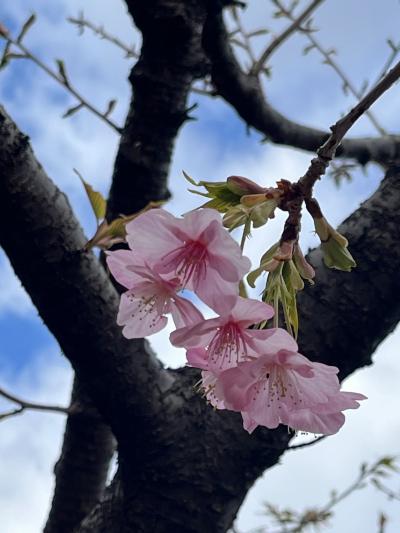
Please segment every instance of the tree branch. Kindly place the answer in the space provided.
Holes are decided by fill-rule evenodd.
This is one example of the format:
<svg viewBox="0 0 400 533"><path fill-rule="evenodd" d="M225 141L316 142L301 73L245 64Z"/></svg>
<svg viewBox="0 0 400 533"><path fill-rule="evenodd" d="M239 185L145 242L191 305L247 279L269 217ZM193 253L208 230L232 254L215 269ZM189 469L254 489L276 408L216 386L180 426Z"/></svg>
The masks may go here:
<svg viewBox="0 0 400 533"><path fill-rule="evenodd" d="M116 435L126 432L126 416L136 419L149 418L149 428L155 423L159 409L158 398L172 380L154 357L146 341L128 341L122 337L120 329L115 322L118 306L118 295L94 255L81 251L86 241L65 197L48 178L35 159L25 136L21 134L2 108L0 110L0 243L9 257L15 271L30 295L40 314L54 335L103 416L111 425ZM113 383L112 387L104 387L104 382Z"/></svg>
<svg viewBox="0 0 400 533"><path fill-rule="evenodd" d="M271 42L265 49L258 60L252 67L249 74L254 76L258 76L269 58L275 51L278 48L283 44L290 35L299 30L302 23L306 21L311 14L324 0L313 0L305 9L301 14L295 17L293 15L292 22L281 34L274 38Z"/></svg>
<svg viewBox="0 0 400 533"><path fill-rule="evenodd" d="M335 50L328 51L323 48L311 31L311 29L301 29L315 49L322 55L326 64L331 66L343 83L343 90L347 90L351 92L358 101L362 98L362 91L358 91L341 68L331 57ZM384 136L388 134L379 123L371 111L366 111L365 113L379 134ZM279 0L275 0L275 4L281 9L282 13L296 24L296 20L292 12L286 8ZM389 67L386 67L382 76L378 77L377 84L381 78L385 75Z"/></svg>
<svg viewBox="0 0 400 533"><path fill-rule="evenodd" d="M117 37L111 34L105 30L103 26L97 26L92 22L84 17L83 12L80 12L77 18L71 17L67 17L67 21L76 26L77 27L81 36L86 28L91 30L94 34L116 46L124 52L127 58L133 58L137 59L139 57L133 45L130 46L123 42Z"/></svg>
<svg viewBox="0 0 400 533"><path fill-rule="evenodd" d="M67 414L70 412L70 409L66 407L37 403L24 400L8 392L2 388L0 388L0 395L6 399L18 405L19 407L11 411L0 413L0 420L4 420L4 419L14 415L22 413L26 410L42 411L47 412L53 412Z"/></svg>
<svg viewBox="0 0 400 533"><path fill-rule="evenodd" d="M143 35L143 44L139 59L131 71L132 99L126 123L123 131L115 164L113 179L109 196L107 217L111 219L120 214L129 214L139 210L151 201L167 199L170 194L167 188L167 178L175 139L179 129L190 117L187 100L193 81L205 73L205 59L201 44L201 36L206 16L205 2L194 0L179 3L162 0L153 0L149 2L139 2L132 0L126 0L127 7L137 26Z"/></svg>
<svg viewBox="0 0 400 533"><path fill-rule="evenodd" d="M115 449L115 442L109 428L102 420L92 402L77 379L75 379L71 401L71 413L67 419L61 455L55 466L56 484L50 513L43 533L70 533L92 509L103 496L110 461Z"/></svg>
<svg viewBox="0 0 400 533"><path fill-rule="evenodd" d="M260 83L257 77L248 75L242 71L229 44L226 31L220 11L209 15L203 38L204 47L211 62L211 69L212 81L218 94L222 96L232 106L248 125L256 129L265 135L267 139L275 143L287 145L314 152L325 142L328 136L326 132L304 126L289 120L270 105L265 97ZM388 136L384 138L356 138L344 140L342 144L337 151L337 156L355 159L361 164L365 164L370 161L381 163L396 160L400 155L400 136Z"/></svg>
<svg viewBox="0 0 400 533"><path fill-rule="evenodd" d="M59 67L59 71L58 73L49 67L29 50L22 42L11 37L8 31L0 31L0 37L5 38L7 45L12 45L18 49L23 53L20 58L30 60L72 95L79 103L79 104L67 110L63 117L66 118L84 107L102 120L118 133L121 133L121 128L111 120L108 117L107 109L105 112L101 112L79 93L71 84L67 77L63 61L57 60ZM8 55L7 51L3 57L3 61L8 61L8 57L12 58L12 55Z"/></svg>

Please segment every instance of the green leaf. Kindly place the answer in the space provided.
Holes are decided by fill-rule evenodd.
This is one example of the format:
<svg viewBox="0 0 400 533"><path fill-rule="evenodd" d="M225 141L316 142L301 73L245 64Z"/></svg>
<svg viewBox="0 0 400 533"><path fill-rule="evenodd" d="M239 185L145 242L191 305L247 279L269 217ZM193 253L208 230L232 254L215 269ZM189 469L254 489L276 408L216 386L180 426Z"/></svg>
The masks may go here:
<svg viewBox="0 0 400 533"><path fill-rule="evenodd" d="M192 178L183 170L182 171L182 172L186 180L194 186L200 186L200 183L198 183ZM192 192L194 192L193 190Z"/></svg>
<svg viewBox="0 0 400 533"><path fill-rule="evenodd" d="M23 39L36 20L36 15L37 14L33 13L32 14L26 21L23 25L21 30L19 34L16 39L17 43L21 43Z"/></svg>
<svg viewBox="0 0 400 533"><path fill-rule="evenodd" d="M94 190L90 184L85 181L78 171L75 168L74 171L80 179L84 187L90 202L97 221L104 219L106 211L106 201L100 192Z"/></svg>
<svg viewBox="0 0 400 533"><path fill-rule="evenodd" d="M264 29L255 30L247 34L247 37L250 38L257 36L261 36L270 33L270 31L266 28L262 28Z"/></svg>
<svg viewBox="0 0 400 533"><path fill-rule="evenodd" d="M85 106L81 103L68 109L67 110L62 116L62 118L66 118L73 115L74 114L84 107Z"/></svg>
<svg viewBox="0 0 400 533"><path fill-rule="evenodd" d="M11 46L11 42L9 41L8 40L4 48L2 57L0 61L0 70L4 68L8 65L9 61L9 56L10 52L9 51Z"/></svg>
<svg viewBox="0 0 400 533"><path fill-rule="evenodd" d="M103 116L106 118L110 115L115 108L117 101L116 99L113 99L108 102L108 106Z"/></svg>
<svg viewBox="0 0 400 533"><path fill-rule="evenodd" d="M64 61L60 59L56 59L56 63L58 68L58 72L60 77L67 87L68 85L69 87L69 82Z"/></svg>

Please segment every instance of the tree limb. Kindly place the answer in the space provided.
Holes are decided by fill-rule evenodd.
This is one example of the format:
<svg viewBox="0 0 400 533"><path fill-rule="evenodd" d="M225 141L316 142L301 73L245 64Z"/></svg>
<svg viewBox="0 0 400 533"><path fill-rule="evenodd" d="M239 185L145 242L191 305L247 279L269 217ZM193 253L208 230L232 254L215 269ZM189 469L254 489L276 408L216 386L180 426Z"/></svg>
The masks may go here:
<svg viewBox="0 0 400 533"><path fill-rule="evenodd" d="M111 458L115 450L115 442L108 425L103 422L92 402L75 377L71 400L71 413L68 417L65 430L61 455L55 466L56 483L50 513L43 533L70 533L102 498L106 482L107 475Z"/></svg>
<svg viewBox="0 0 400 533"><path fill-rule="evenodd" d="M118 306L118 295L100 264L93 254L82 251L86 240L71 210L66 198L49 179L34 157L26 136L22 135L2 108L0 108L0 230L0 243L9 257L13 268L30 295L40 314L54 335L104 417L111 425L116 433L125 432L125 419L129 411L134 418L148 417L153 420L154 413L158 411L157 399L171 380L154 357L147 343L141 340L129 342L121 336L120 328L115 323ZM140 390L142 398L137 404L131 390ZM105 382L113 383L113 387L104 387Z"/></svg>
<svg viewBox="0 0 400 533"><path fill-rule="evenodd" d="M18 405L18 407L13 410L6 412L0 414L0 420L22 413L26 410L42 411L47 412L60 413L67 414L70 412L69 408L65 407L58 406L27 401L15 395L8 392L2 388L0 388L0 395L6 399Z"/></svg>
<svg viewBox="0 0 400 533"><path fill-rule="evenodd" d="M109 198L107 218L111 219L120 214L128 214L138 211L153 200L169 199L170 194L167 188L167 180L175 139L179 129L183 123L191 118L187 100L193 81L205 74L205 58L201 43L201 37L206 15L205 2L194 0L183 2L169 2L165 0L153 0L146 2L126 0L127 7L136 24L143 36L143 44L138 62L134 66L129 77L132 88L132 100L117 155Z"/></svg>
<svg viewBox="0 0 400 533"><path fill-rule="evenodd" d="M224 98L232 106L248 125L263 133L267 139L275 143L287 145L305 150L314 152L325 142L328 136L326 132L299 124L288 119L273 107L265 97L259 79L243 72L229 43L221 12L217 11L208 17L203 39L204 47L211 62L211 71L212 81L218 94ZM374 138L370 137L345 139L337 152L337 156L355 159L363 165L370 161L381 163L389 162L398 159L400 155L400 136L391 135L384 138Z"/></svg>

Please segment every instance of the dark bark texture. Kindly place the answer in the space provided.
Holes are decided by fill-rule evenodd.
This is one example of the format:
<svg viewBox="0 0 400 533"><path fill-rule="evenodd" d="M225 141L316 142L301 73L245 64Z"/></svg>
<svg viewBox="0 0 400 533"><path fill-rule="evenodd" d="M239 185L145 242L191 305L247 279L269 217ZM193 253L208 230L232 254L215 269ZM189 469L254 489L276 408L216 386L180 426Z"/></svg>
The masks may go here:
<svg viewBox="0 0 400 533"><path fill-rule="evenodd" d="M93 403L76 378L74 384L71 401L72 412L68 417L65 430L61 455L54 468L56 483L51 510L43 533L67 533L73 530L89 513L92 509L103 497L110 461L115 449L115 442L108 425L104 423Z"/></svg>
<svg viewBox="0 0 400 533"><path fill-rule="evenodd" d="M194 369L164 370L145 340L126 341L115 322L119 296L96 256L82 251L86 240L65 196L46 175L30 147L28 138L20 132L6 112L0 107L0 243L49 330L53 333L76 373L72 404L76 407L68 418L61 457L56 466L56 489L45 533L225 533L232 523L249 488L264 470L274 465L288 447L291 437L283 426L274 431L258 428L251 437L242 429L240 414L213 410L192 388L200 376ZM265 101L258 83L241 72L227 42L220 11L225 3L212 0L126 0L127 8L144 37L140 58L130 75L133 97L116 159L107 214L109 220L121 213L130 214L142 208L150 201L168 198L167 178L177 132L188 118L187 99L193 81L210 73L218 91L248 123L275 141L315 151L327 134L290 123ZM390 167L377 192L343 223L339 230L348 237L358 268L350 274L325 269L319 248L308 256L317 272L317 284L300 295L300 349L312 359L339 366L342 379L356 369L371 363L371 355L378 344L392 331L400 318L398 229L400 225L400 168L395 161L399 156L398 138L360 139L343 142L342 154L364 163L373 159ZM118 472L108 488L103 486L114 444L111 430L118 445Z"/></svg>

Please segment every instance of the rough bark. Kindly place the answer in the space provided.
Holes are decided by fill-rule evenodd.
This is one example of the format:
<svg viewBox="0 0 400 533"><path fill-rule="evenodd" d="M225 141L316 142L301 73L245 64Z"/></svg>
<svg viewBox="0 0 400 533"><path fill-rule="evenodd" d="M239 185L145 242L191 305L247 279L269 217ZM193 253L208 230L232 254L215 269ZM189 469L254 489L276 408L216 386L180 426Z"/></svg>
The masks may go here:
<svg viewBox="0 0 400 533"><path fill-rule="evenodd" d="M77 379L75 379L71 399L71 405L74 411L68 417L65 430L61 455L54 468L56 481L51 510L43 533L70 533L103 497L110 461L115 449L115 442L108 426L102 420L92 402Z"/></svg>
<svg viewBox="0 0 400 533"><path fill-rule="evenodd" d="M329 133L294 122L275 109L267 100L258 77L245 73L241 68L230 45L220 9L216 8L215 12L209 14L205 28L203 43L211 64L211 77L217 93L231 105L248 126L253 128L265 135L266 139L276 143L314 152L324 143ZM387 164L400 158L400 137L395 135L378 138L369 137L345 139L335 155L357 160L360 164L364 165L370 161Z"/></svg>
<svg viewBox="0 0 400 533"><path fill-rule="evenodd" d="M190 0L183 3L174 1L154 0L143 2L127 0L127 7L143 37L143 42L139 59L132 69L129 79L132 87L132 100L117 155L108 205L108 217L112 218L119 214L130 214L144 207L149 201L167 199L170 195L166 185L174 143L179 129L184 122L190 118L187 106L187 100L191 85L195 79L205 73L205 58L201 45L201 38L207 12L204 1Z"/></svg>
<svg viewBox="0 0 400 533"><path fill-rule="evenodd" d="M54 335L106 421L110 422L115 434L124 431L127 410L135 417L152 417L152 411L159 395L171 379L155 358L146 341L141 340L130 342L123 338L115 322L118 306L118 295L97 258L93 254L82 251L86 240L73 214L66 198L44 173L43 169L34 157L26 136L21 134L2 108L0 108L0 137L2 141L0 149L0 243L9 257L15 271L49 329ZM131 391L140 388L145 395L141 405L131 402ZM105 379L113 383L113 387L104 387Z"/></svg>

